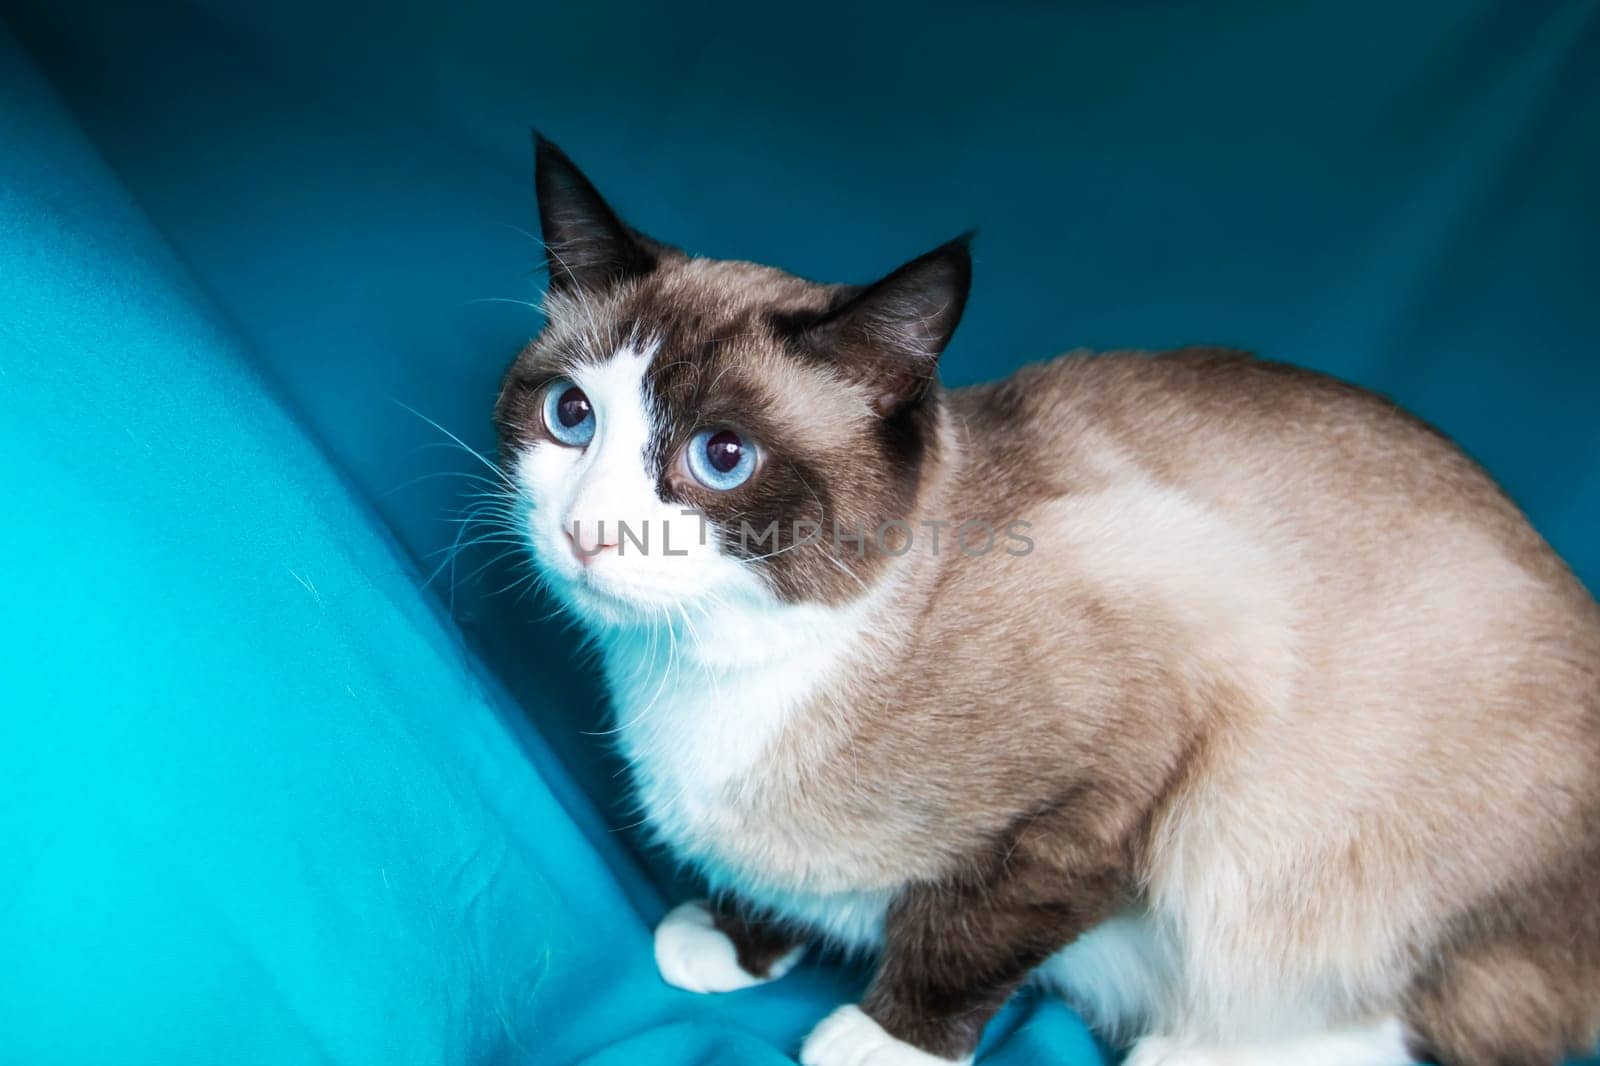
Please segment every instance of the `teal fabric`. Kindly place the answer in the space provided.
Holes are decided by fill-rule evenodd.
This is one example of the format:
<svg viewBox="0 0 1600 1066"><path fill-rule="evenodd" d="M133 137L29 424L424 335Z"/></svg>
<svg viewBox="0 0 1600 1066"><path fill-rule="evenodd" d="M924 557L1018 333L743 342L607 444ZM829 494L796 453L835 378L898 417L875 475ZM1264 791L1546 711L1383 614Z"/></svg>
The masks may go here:
<svg viewBox="0 0 1600 1066"><path fill-rule="evenodd" d="M604 737L597 684L547 603L496 593L519 575L495 544L470 545L447 566L475 463L444 431L483 451L498 372L537 325L527 125L557 138L641 227L702 253L770 260L814 276L861 280L974 223L980 227L975 299L946 363L952 382L979 380L1068 347L1223 341L1332 371L1390 394L1451 432L1500 478L1593 588L1600 577L1599 309L1600 21L1595 4L1027 5L816 7L759 18L733 6L466 4L444 6L6 0L0 42L0 464L0 668L0 1061L11 1063L777 1063L864 975L820 962L769 988L712 1000L669 991L654 976L647 932L666 904L694 887L640 843ZM1096 1064L1109 1056L1058 1002L1026 996L993 1027L990 1062Z"/></svg>
<svg viewBox="0 0 1600 1066"><path fill-rule="evenodd" d="M6 502L0 545L6 564L4 711L0 721L0 959L0 1062L13 1063L569 1062L627 1040L641 1062L783 1061L771 1047L796 1041L825 996L804 976L793 997L769 997L728 1012L660 986L648 934L661 902L499 687L483 673L401 549L266 378L251 347L206 296L8 39L0 45L6 112L0 136L0 490Z"/></svg>

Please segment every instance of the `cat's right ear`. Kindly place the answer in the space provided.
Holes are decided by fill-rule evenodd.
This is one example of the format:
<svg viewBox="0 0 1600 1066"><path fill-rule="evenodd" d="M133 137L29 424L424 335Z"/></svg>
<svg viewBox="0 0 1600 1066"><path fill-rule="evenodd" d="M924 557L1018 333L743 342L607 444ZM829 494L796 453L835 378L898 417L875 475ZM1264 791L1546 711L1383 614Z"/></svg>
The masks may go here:
<svg viewBox="0 0 1600 1066"><path fill-rule="evenodd" d="M651 273L665 248L624 224L591 183L559 147L535 131L535 182L551 290L566 292L599 290L625 279Z"/></svg>
<svg viewBox="0 0 1600 1066"><path fill-rule="evenodd" d="M825 354L843 373L868 386L878 413L888 416L918 401L928 390L935 377L938 360L961 319L971 286L970 232L907 263L875 283L852 291L843 304L799 329L797 339L808 349Z"/></svg>

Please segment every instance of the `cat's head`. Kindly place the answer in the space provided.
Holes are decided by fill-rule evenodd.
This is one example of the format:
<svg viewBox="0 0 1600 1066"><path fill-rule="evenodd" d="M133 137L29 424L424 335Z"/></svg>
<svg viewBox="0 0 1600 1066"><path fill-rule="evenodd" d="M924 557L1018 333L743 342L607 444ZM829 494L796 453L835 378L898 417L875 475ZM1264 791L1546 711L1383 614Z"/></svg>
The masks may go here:
<svg viewBox="0 0 1600 1066"><path fill-rule="evenodd" d="M501 457L518 491L517 510L537 566L556 595L591 624L631 624L698 603L845 602L870 585L899 547L893 520L905 520L938 450L937 361L962 315L971 277L965 238L941 246L867 286L820 284L759 264L692 257L627 227L559 148L539 139L536 183L550 278L543 305L547 325L518 356L505 377L495 411Z"/></svg>

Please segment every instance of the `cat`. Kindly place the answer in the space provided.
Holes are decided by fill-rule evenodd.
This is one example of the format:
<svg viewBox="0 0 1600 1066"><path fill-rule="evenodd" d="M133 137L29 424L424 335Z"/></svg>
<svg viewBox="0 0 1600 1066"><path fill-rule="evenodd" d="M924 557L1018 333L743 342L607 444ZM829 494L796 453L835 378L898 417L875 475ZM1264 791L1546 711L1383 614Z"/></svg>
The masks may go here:
<svg viewBox="0 0 1600 1066"><path fill-rule="evenodd" d="M673 908L654 937L660 976L678 987L716 993L780 978L812 942L879 959L865 998L824 1018L799 1049L806 1066L970 1063L986 1022L1024 981L1059 989L1138 1066L1540 1064L1593 1045L1600 1016L1600 607L1492 480L1440 433L1374 395L1316 373L1216 349L1066 355L980 387L943 389L936 366L963 313L972 277L967 239L952 240L865 286L815 283L764 265L693 257L629 228L559 148L537 140L536 186L549 270L544 326L507 371L493 414L522 532L546 586L596 640L625 755L651 832L707 880L710 899Z"/></svg>

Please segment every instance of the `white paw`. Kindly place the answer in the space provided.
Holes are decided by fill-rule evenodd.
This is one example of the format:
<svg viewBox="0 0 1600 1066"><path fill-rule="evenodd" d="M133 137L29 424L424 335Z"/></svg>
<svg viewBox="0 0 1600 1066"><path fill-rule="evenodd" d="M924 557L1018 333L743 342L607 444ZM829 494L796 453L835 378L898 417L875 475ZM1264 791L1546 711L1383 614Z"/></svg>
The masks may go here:
<svg viewBox="0 0 1600 1066"><path fill-rule="evenodd" d="M793 967L803 952L803 947L798 947L774 963L767 977L758 977L745 970L738 962L736 949L729 937L715 927L709 908L704 901L691 901L680 905L667 914L655 929L654 950L659 973L665 982L676 987L698 993L728 992L759 985L783 976Z"/></svg>
<svg viewBox="0 0 1600 1066"><path fill-rule="evenodd" d="M1227 1059L1218 1057L1210 1052L1167 1037L1149 1036L1138 1041L1130 1051L1122 1066L1225 1066Z"/></svg>
<svg viewBox="0 0 1600 1066"><path fill-rule="evenodd" d="M951 1060L933 1055L894 1038L855 1005L846 1005L837 1009L814 1028L804 1043L799 1056L800 1066L968 1066L972 1061L970 1056L960 1060Z"/></svg>

